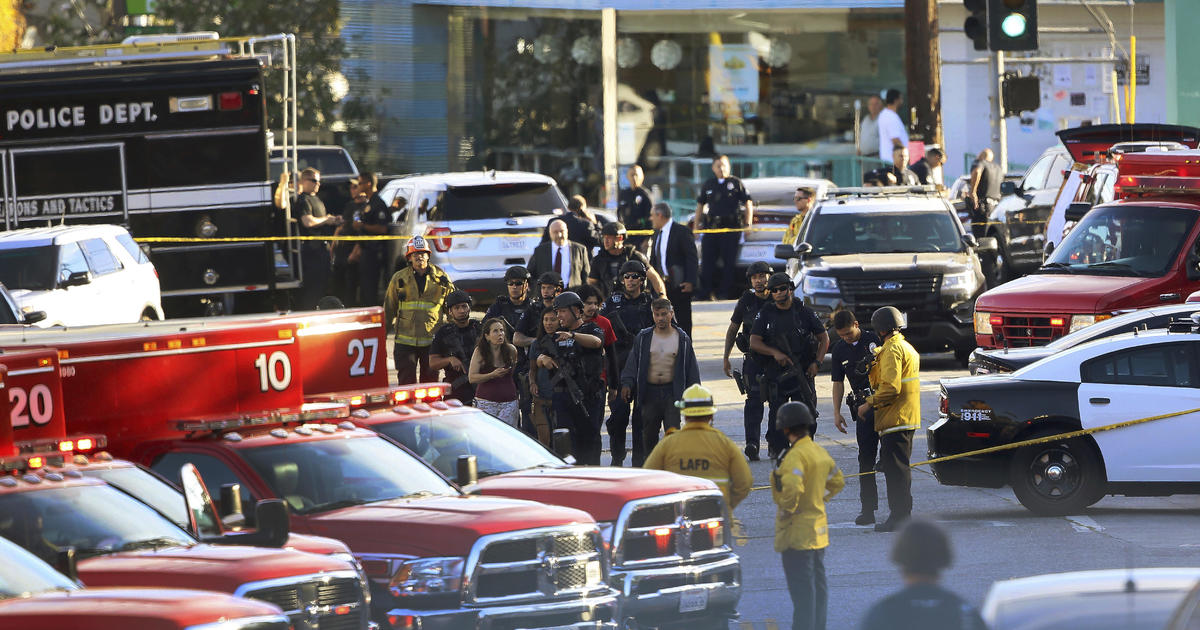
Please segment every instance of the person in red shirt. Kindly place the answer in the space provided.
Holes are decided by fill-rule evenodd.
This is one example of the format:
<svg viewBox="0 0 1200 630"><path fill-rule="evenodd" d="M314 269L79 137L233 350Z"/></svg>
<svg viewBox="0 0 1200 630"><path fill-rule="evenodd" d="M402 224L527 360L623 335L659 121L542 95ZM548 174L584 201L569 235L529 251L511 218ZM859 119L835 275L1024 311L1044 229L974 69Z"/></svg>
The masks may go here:
<svg viewBox="0 0 1200 630"><path fill-rule="evenodd" d="M617 338L610 320L606 317L599 314L600 307L603 301L600 291L594 285L581 285L571 289L578 294L584 303L583 316L585 322L592 322L599 326L604 333L603 345L605 352L605 376L606 382L616 383L620 373L620 366L615 365L615 352L611 347L616 342ZM609 379L609 374L614 375Z"/></svg>

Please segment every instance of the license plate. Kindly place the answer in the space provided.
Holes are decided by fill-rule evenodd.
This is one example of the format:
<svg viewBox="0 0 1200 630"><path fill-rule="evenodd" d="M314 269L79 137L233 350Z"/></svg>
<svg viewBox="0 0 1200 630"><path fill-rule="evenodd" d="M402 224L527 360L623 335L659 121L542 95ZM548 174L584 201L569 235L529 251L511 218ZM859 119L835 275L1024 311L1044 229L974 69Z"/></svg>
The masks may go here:
<svg viewBox="0 0 1200 630"><path fill-rule="evenodd" d="M520 237L504 237L501 244L503 249L525 249L525 239Z"/></svg>
<svg viewBox="0 0 1200 630"><path fill-rule="evenodd" d="M588 562L585 568L585 576L588 584L594 584L601 581L601 566L599 561L591 561L593 562Z"/></svg>
<svg viewBox="0 0 1200 630"><path fill-rule="evenodd" d="M679 612L684 613L705 610L707 606L708 596L708 589L695 589L686 591L681 594L679 608Z"/></svg>

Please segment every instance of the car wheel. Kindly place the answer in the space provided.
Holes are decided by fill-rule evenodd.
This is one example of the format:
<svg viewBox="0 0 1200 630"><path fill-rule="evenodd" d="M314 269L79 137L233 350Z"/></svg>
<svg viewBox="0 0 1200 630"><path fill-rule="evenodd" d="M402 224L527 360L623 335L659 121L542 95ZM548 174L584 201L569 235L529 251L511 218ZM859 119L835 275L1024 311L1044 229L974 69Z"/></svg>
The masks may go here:
<svg viewBox="0 0 1200 630"><path fill-rule="evenodd" d="M1007 253L1001 244L998 248L993 258L985 263L981 260L988 288L996 287L1014 277L1014 274L1009 263Z"/></svg>
<svg viewBox="0 0 1200 630"><path fill-rule="evenodd" d="M1099 456L1090 442L1080 438L1032 445L1017 449L1010 463L1010 482L1017 498L1025 507L1036 514L1046 516L1060 516L1078 513L1104 496L1107 483Z"/></svg>
<svg viewBox="0 0 1200 630"><path fill-rule="evenodd" d="M147 321L154 321L158 319L157 315L153 309L147 308L142 313L140 317L140 321L146 322Z"/></svg>

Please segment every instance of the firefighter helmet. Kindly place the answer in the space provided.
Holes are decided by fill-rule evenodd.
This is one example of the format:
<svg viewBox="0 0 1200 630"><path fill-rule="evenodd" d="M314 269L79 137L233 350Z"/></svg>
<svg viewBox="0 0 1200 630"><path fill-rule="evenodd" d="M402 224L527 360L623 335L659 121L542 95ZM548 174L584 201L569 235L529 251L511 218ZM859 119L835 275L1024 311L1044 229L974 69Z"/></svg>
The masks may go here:
<svg viewBox="0 0 1200 630"><path fill-rule="evenodd" d="M693 384L683 392L681 400L675 402L675 406L680 409L681 415L691 418L707 417L715 414L715 408L712 394L709 389L699 384Z"/></svg>
<svg viewBox="0 0 1200 630"><path fill-rule="evenodd" d="M872 328L877 335L885 335L899 329L906 328L906 320L903 314L894 306L885 306L874 311L871 317L871 322Z"/></svg>
<svg viewBox="0 0 1200 630"><path fill-rule="evenodd" d="M415 253L422 252L429 254L431 254L431 250L429 247L425 238L421 236L414 236L408 241L405 252L406 259Z"/></svg>
<svg viewBox="0 0 1200 630"><path fill-rule="evenodd" d="M455 290L448 294L444 303L447 310L459 304L467 304L468 306L472 305L473 301L471 297L465 291L459 290Z"/></svg>
<svg viewBox="0 0 1200 630"><path fill-rule="evenodd" d="M606 224L601 228L601 236L612 236L625 237L627 233L627 230L624 224L619 221L614 221Z"/></svg>
<svg viewBox="0 0 1200 630"><path fill-rule="evenodd" d="M583 308L583 302L577 293L568 291L559 294L554 299L552 303L552 309L558 309L576 307Z"/></svg>
<svg viewBox="0 0 1200 630"><path fill-rule="evenodd" d="M778 409L775 420L776 430L783 432L789 429L800 428L815 429L816 421L809 407L804 402L792 401L783 405Z"/></svg>
<svg viewBox="0 0 1200 630"><path fill-rule="evenodd" d="M769 263L762 261L756 261L751 263L746 272L746 277L750 278L758 274L772 274L773 270Z"/></svg>

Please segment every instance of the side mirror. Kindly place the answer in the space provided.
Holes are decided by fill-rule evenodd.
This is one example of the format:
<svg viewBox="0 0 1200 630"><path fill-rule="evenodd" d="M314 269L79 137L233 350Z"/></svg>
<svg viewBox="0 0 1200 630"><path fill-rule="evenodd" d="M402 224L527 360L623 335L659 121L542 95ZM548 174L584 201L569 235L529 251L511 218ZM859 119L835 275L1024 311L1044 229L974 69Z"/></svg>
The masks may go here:
<svg viewBox="0 0 1200 630"><path fill-rule="evenodd" d="M1055 243L1052 241L1048 241L1045 246L1043 253L1043 263L1049 259L1053 252L1055 248Z"/></svg>
<svg viewBox="0 0 1200 630"><path fill-rule="evenodd" d="M1195 248L1186 258L1186 276L1189 281L1195 281L1200 280L1200 253Z"/></svg>
<svg viewBox="0 0 1200 630"><path fill-rule="evenodd" d="M287 506L284 501L277 499L266 499L258 501L255 507L255 518L257 529L246 535L239 537L237 544L280 548L287 542L290 534L290 517Z"/></svg>
<svg viewBox="0 0 1200 630"><path fill-rule="evenodd" d="M1017 186L1015 182L1011 181L1003 181L1000 185L1000 191L1003 196L1006 196L1014 194L1017 192Z"/></svg>
<svg viewBox="0 0 1200 630"><path fill-rule="evenodd" d="M786 244L775 245L774 256L780 259L802 259L812 251L812 245L806 242L802 242L794 246Z"/></svg>
<svg viewBox="0 0 1200 630"><path fill-rule="evenodd" d="M77 564L76 550L73 546L58 550L54 565L55 569L73 581L79 583Z"/></svg>
<svg viewBox="0 0 1200 630"><path fill-rule="evenodd" d="M976 238L973 234L965 234L962 239L965 245L972 248L978 248L978 242Z"/></svg>
<svg viewBox="0 0 1200 630"><path fill-rule="evenodd" d="M455 481L460 487L464 487L475 484L478 480L477 463L477 459L475 455L459 455L456 461L456 474Z"/></svg>
<svg viewBox="0 0 1200 630"><path fill-rule="evenodd" d="M31 311L24 314L24 324L33 324L45 320L47 316L46 311Z"/></svg>
<svg viewBox="0 0 1200 630"><path fill-rule="evenodd" d="M78 271L70 273L66 280L60 283L60 286L64 288L89 284L91 281L91 276L89 271Z"/></svg>
<svg viewBox="0 0 1200 630"><path fill-rule="evenodd" d="M1083 218L1091 208L1092 204L1085 202L1072 202L1067 208L1064 213L1065 221L1077 222Z"/></svg>
<svg viewBox="0 0 1200 630"><path fill-rule="evenodd" d="M202 540L220 538L224 533L220 523L219 515L196 467L190 463L185 463L181 468L180 476L188 515L188 531L196 538Z"/></svg>
<svg viewBox="0 0 1200 630"><path fill-rule="evenodd" d="M999 251L998 240L994 237L979 237L975 246L976 253L993 254Z"/></svg>
<svg viewBox="0 0 1200 630"><path fill-rule="evenodd" d="M555 454L561 458L565 458L569 456L571 452L571 437L568 429L555 429L552 434L552 449Z"/></svg>

